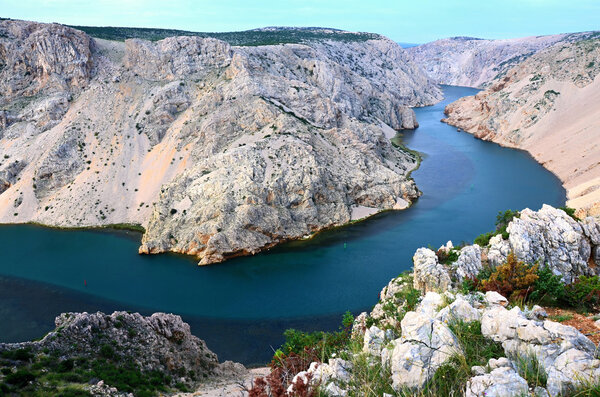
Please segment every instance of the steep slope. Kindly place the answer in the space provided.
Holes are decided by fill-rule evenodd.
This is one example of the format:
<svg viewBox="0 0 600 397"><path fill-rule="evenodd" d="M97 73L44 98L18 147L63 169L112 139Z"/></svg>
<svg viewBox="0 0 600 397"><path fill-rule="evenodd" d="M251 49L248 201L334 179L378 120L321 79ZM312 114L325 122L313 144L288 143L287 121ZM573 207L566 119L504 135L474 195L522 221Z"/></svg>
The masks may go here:
<svg viewBox="0 0 600 397"><path fill-rule="evenodd" d="M570 43L562 42L539 52L492 82L490 88L474 96L462 98L446 107L448 118L443 120L483 139L493 141L502 145L524 149L530 152L537 160L561 179L568 191L569 205L584 210L596 215L600 214L600 144L600 81L597 77L600 70L600 39L593 38Z"/></svg>
<svg viewBox="0 0 600 397"><path fill-rule="evenodd" d="M540 50L560 42L570 42L580 40L593 34L592 32L528 37L514 39L490 40L466 37L457 37L442 39L405 50L412 56L413 61L424 69L431 79L441 84L476 87L482 87L498 76L502 76L509 70Z"/></svg>
<svg viewBox="0 0 600 397"><path fill-rule="evenodd" d="M85 33L63 26L4 20L0 22L0 85L6 94L0 97L0 194L0 222L34 222L71 227L126 223L143 224L146 228L140 253L173 251L196 255L203 264L221 261L230 256L257 252L263 248L385 209L406 207L419 194L407 174L416 166L414 155L391 146L388 138L391 130L417 126L411 107L432 104L442 96L438 88L408 60L402 48L385 38L362 41L312 41L307 43L270 46L235 47L214 38L172 37L154 43L137 39L118 42L90 39Z"/></svg>

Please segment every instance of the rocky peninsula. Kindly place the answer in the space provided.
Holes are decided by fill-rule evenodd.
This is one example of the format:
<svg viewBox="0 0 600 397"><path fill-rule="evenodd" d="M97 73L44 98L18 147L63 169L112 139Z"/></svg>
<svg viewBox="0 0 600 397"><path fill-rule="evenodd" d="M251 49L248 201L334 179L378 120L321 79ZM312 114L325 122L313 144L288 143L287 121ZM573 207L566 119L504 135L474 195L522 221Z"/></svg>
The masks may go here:
<svg viewBox="0 0 600 397"><path fill-rule="evenodd" d="M411 151L394 148L389 141L395 130L418 126L411 107L429 105L441 99L441 92L396 43L382 36L325 30L312 32L317 39L277 45L234 46L212 37L180 36L153 42L140 39L113 41L92 38L83 32L66 26L4 19L0 21L0 142L0 223L34 222L61 227L84 227L117 224L141 225L145 230L140 253L178 252L196 256L201 264L220 262L231 256L251 254L286 240L295 239L387 209L405 209L420 194L408 174L417 166L417 158Z"/></svg>

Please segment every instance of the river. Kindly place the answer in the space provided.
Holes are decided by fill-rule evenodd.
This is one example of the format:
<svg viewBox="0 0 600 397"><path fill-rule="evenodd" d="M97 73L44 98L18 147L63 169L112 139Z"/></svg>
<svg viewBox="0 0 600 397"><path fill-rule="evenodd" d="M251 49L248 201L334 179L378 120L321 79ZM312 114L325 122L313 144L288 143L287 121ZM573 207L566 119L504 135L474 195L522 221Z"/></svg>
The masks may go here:
<svg viewBox="0 0 600 397"><path fill-rule="evenodd" d="M0 261L0 342L21 341L39 337L53 328L53 318L62 311L131 310L146 313L161 311L177 313L191 324L193 333L202 338L221 360L230 359L249 364L264 364L282 341L281 331L290 327L306 329L335 329L346 309L355 313L371 308L377 301L379 291L391 278L412 267L412 256L416 248L430 244L437 247L450 239L455 242L471 241L479 234L493 229L495 217L499 210L528 208L539 209L544 202L558 207L565 203L565 192L557 178L538 164L526 153L479 140L440 122L446 104L460 97L477 93L476 89L445 86L445 101L434 106L415 109L420 126L417 130L400 133L394 138L423 154L423 163L412 175L423 194L409 210L380 213L362 222L324 232L310 240L291 242L252 257L236 258L219 265L198 268L190 258L173 255L137 256L140 235L134 233L51 229L27 225L5 225L0 227L3 252Z"/></svg>

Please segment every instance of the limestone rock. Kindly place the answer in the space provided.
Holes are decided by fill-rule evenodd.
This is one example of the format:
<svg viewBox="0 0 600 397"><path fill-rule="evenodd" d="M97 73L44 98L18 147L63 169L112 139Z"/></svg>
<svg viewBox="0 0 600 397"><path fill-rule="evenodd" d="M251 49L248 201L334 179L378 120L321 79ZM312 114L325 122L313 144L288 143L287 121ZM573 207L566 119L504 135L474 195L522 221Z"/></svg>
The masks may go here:
<svg viewBox="0 0 600 397"><path fill-rule="evenodd" d="M577 275L591 275L597 273L587 265L591 254L591 246L584 234L581 225L563 211L544 204L541 210L536 212L528 209L522 210L519 218L514 218L507 228L509 235L509 241L512 249L518 259L528 263L548 264L555 274L560 274L566 283L572 282Z"/></svg>
<svg viewBox="0 0 600 397"><path fill-rule="evenodd" d="M459 283L461 283L466 279L476 277L482 268L481 251L480 246L475 244L463 247L460 251L458 259L452 266L453 271Z"/></svg>
<svg viewBox="0 0 600 397"><path fill-rule="evenodd" d="M462 297L459 296L448 306L444 308L437 313L436 318L444 322L459 321L470 322L475 321L479 321L481 318L481 313Z"/></svg>
<svg viewBox="0 0 600 397"><path fill-rule="evenodd" d="M527 381L520 376L513 368L504 366L492 370L489 374L479 375L472 378L468 381L465 393L465 397L501 397L527 395L529 391Z"/></svg>
<svg viewBox="0 0 600 397"><path fill-rule="evenodd" d="M155 313L147 318L137 313L115 312L110 315L98 313L63 313L55 319L56 328L39 341L10 344L0 344L0 351L30 348L34 353L46 351L64 358L97 358L101 347L109 346L111 353L142 371L159 371L191 386L195 385L197 381L206 378L225 377L246 370L240 363L226 363L219 365L216 354L210 351L204 342L191 334L189 325L183 322L180 316L162 313ZM196 375L181 378L181 373Z"/></svg>
<svg viewBox="0 0 600 397"><path fill-rule="evenodd" d="M537 359L548 375L548 383L547 390L551 396L559 396L584 382L594 382L600 380L600 361L596 357L596 346L575 328L550 321L541 321L529 320L518 307L508 310L500 306L493 306L484 312L481 324L482 334L496 341L501 342L506 353L513 356L530 357Z"/></svg>
<svg viewBox="0 0 600 397"><path fill-rule="evenodd" d="M409 53L413 55L416 63L423 67L429 76L441 84L476 87L485 86L493 79L504 74L514 66L536 52L564 40L568 40L569 35L561 34L560 35L542 36L513 39L490 40L468 37L455 37L443 39L406 49Z"/></svg>
<svg viewBox="0 0 600 397"><path fill-rule="evenodd" d="M377 356L381 354L381 350L383 346L385 338L385 334L384 331L375 326L371 326L371 327L367 329L364 335L364 342L363 351L366 353Z"/></svg>
<svg viewBox="0 0 600 397"><path fill-rule="evenodd" d="M401 322L402 332L402 337L394 342L394 347L391 353L382 355L382 362L391 368L393 387L397 390L405 388L417 389L422 387L434 374L436 370L454 355L461 353L458 341L447 325L440 321L431 318L424 314L409 311Z"/></svg>
<svg viewBox="0 0 600 397"><path fill-rule="evenodd" d="M444 266L438 263L438 259L435 252L427 248L419 248L415 253L413 257L413 266L414 288L422 291L422 292L443 290L447 290L451 284L451 280L447 270Z"/></svg>

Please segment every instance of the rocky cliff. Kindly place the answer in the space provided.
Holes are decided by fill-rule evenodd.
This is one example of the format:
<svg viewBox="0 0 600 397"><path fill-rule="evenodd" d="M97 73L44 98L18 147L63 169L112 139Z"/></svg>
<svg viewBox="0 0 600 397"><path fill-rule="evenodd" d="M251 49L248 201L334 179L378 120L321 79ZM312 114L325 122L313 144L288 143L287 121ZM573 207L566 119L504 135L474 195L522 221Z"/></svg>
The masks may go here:
<svg viewBox="0 0 600 397"><path fill-rule="evenodd" d="M569 205L595 215L600 214L600 169L599 165L600 149L597 144L600 138L600 125L598 113L600 106L599 86L600 81L597 77L600 70L600 39L592 37L572 42L560 42L537 53L492 81L488 89L474 96L463 98L447 106L445 121L475 135L479 138L492 141L506 146L524 149L531 153L534 158L559 177L568 191Z"/></svg>
<svg viewBox="0 0 600 397"><path fill-rule="evenodd" d="M467 37L456 37L443 39L407 49L414 62L423 68L432 79L441 84L475 87L486 86L490 81L499 76L503 76L506 72L540 50L560 42L566 43L579 40L585 37L589 37L592 33L576 33L545 36L526 37L514 39L490 40Z"/></svg>
<svg viewBox="0 0 600 397"><path fill-rule="evenodd" d="M253 253L282 241L297 238L386 209L406 207L419 195L413 181L406 176L417 164L413 154L394 148L388 140L394 129L414 128L418 125L410 106L424 106L440 100L441 92L409 59L399 46L388 39L308 41L302 44L237 47L216 39L191 36L172 37L156 42L134 39L118 42L90 38L83 32L63 26L6 20L0 22L0 155L0 223L29 222L74 227L121 223L142 224L146 229L140 253L173 251L194 255L204 264L219 262L231 256Z"/></svg>

